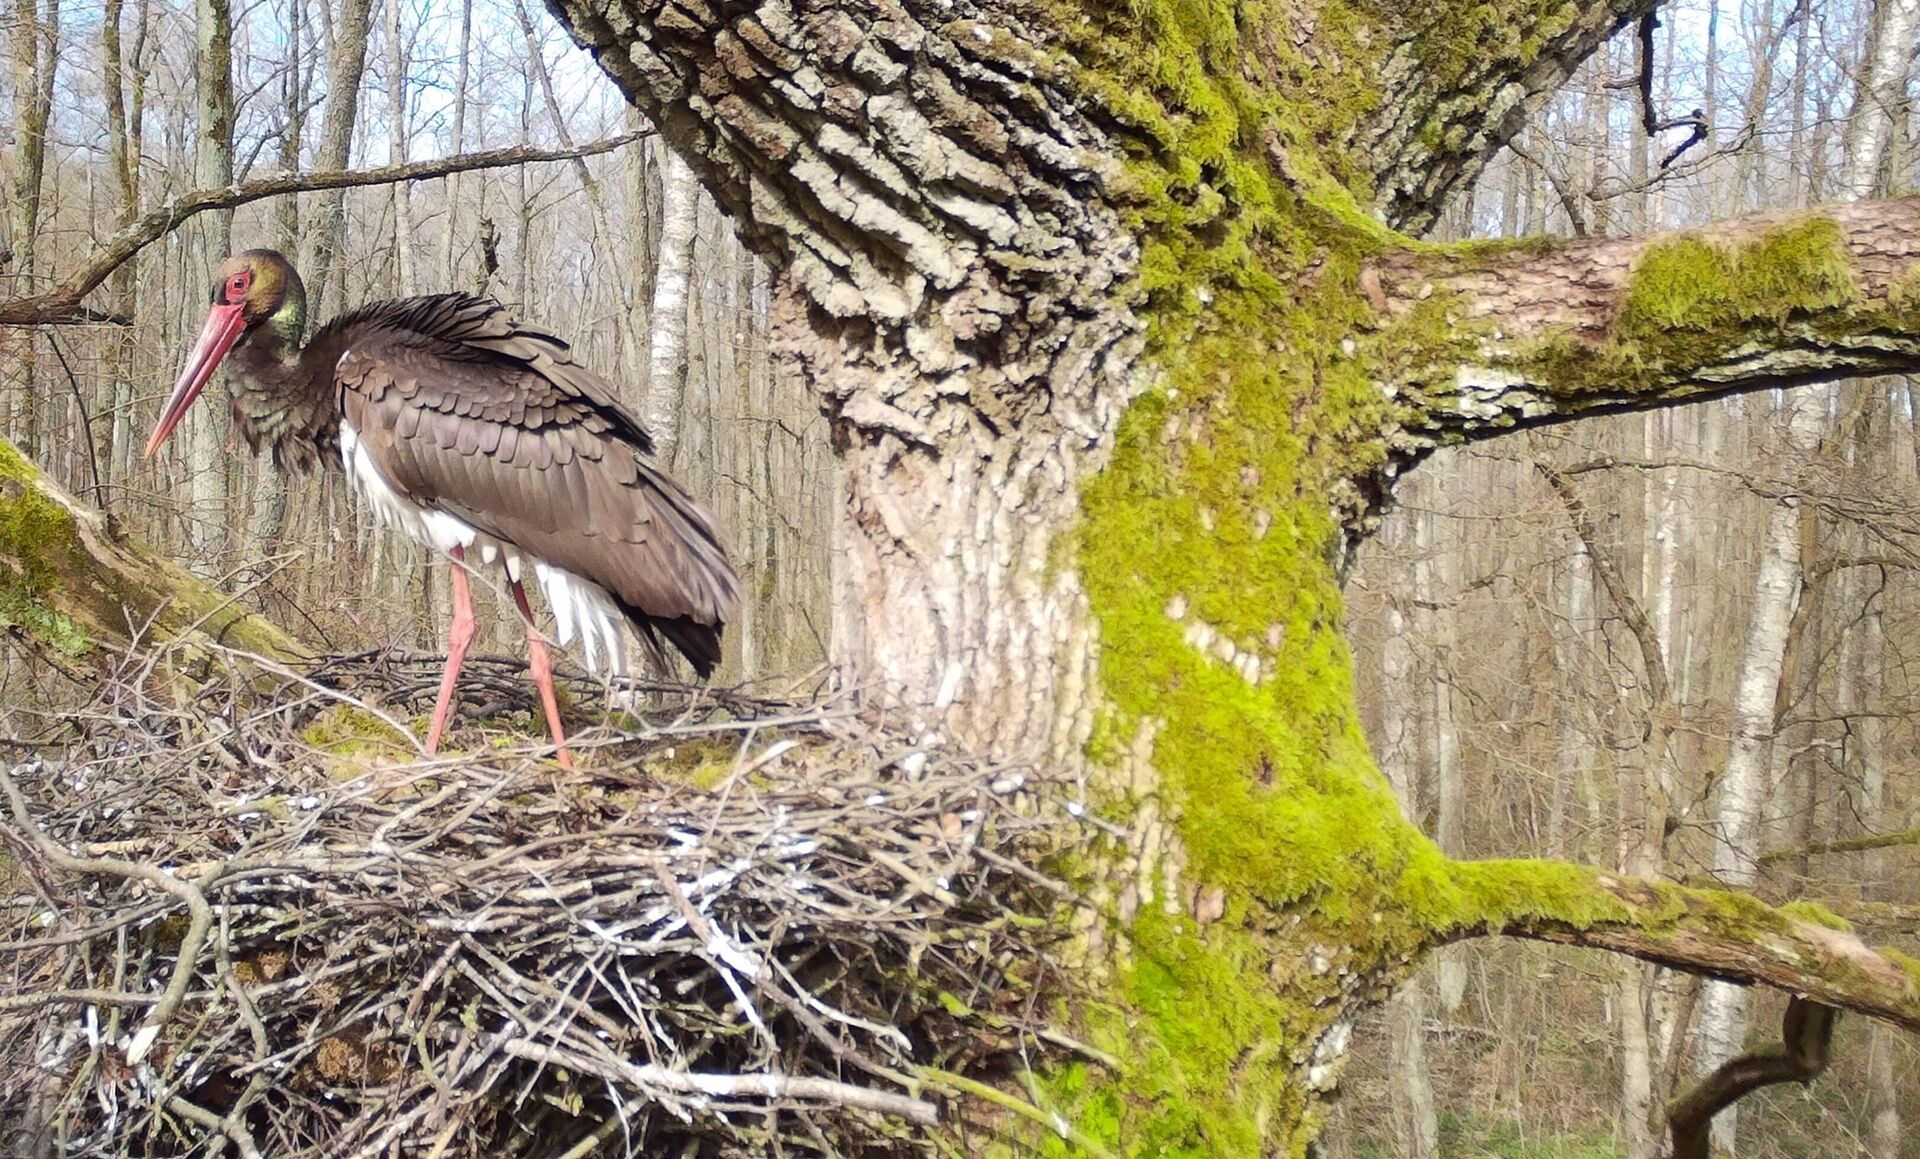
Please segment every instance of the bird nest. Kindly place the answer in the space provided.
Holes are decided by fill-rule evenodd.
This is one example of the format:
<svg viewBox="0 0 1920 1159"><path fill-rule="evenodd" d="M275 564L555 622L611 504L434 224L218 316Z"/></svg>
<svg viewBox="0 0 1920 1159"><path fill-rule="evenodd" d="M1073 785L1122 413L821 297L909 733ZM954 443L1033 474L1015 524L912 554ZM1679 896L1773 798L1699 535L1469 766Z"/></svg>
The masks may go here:
<svg viewBox="0 0 1920 1159"><path fill-rule="evenodd" d="M1026 1016L1063 993L1043 940L1066 889L1030 867L1074 827L1061 792L1030 769L993 766L927 743L902 744L856 709L659 687L624 728L579 737L577 773L485 734L479 752L436 760L339 724L383 718L434 681L427 659L367 655L333 660L266 697L240 691L163 706L135 679L106 680L90 704L54 718L65 736L21 748L1 778L5 844L0 856L0 1152L76 1155L466 1156L913 1154L967 1147L963 1136L1012 1120L970 1116L955 1097L969 1091L1032 1114L993 1080L1072 1045ZM512 708L517 669L476 659L468 683Z"/></svg>

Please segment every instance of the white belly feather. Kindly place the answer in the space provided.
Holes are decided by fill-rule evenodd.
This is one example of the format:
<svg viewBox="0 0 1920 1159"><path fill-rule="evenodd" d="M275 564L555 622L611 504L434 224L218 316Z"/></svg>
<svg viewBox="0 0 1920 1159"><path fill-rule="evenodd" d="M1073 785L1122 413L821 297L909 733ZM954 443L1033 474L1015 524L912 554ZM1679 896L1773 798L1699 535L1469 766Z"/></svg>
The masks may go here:
<svg viewBox="0 0 1920 1159"><path fill-rule="evenodd" d="M522 580L522 555L516 546L483 532L448 512L420 505L402 496L389 484L351 426L343 421L340 426L341 457L351 486L364 498L379 521L442 554L456 549L477 549L482 564L501 563L512 582ZM557 642L565 647L579 630L588 669L598 674L600 653L604 651L612 675L627 673L627 653L620 625L624 617L604 587L557 566L528 556L536 579L554 615Z"/></svg>

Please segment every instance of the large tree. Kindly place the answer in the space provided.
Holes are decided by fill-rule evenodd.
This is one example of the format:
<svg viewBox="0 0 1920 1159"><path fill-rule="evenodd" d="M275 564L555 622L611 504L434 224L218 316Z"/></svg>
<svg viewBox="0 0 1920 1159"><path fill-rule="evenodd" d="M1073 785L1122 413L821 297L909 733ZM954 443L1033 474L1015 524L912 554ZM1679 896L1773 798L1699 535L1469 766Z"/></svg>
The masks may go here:
<svg viewBox="0 0 1920 1159"><path fill-rule="evenodd" d="M1093 1137L1140 1154L1299 1154L1316 1136L1352 1020L1433 945L1498 932L1608 948L1920 1027L1920 970L1793 911L1559 863L1450 861L1402 817L1358 730L1340 624L1340 575L1403 473L1438 444L1483 439L1535 424L1854 374L1912 368L1920 358L1920 203L1870 201L1811 215L1730 221L1685 236L1556 243L1432 245L1419 237L1541 103L1609 36L1657 7L1651 0L1305 0L1037 4L1016 0L548 0L576 38L683 155L777 275L777 355L801 367L831 415L846 474L839 656L863 681L920 715L916 726L998 754L1073 769L1124 833L1074 865L1105 917L1079 926L1077 946L1105 996L1060 1016L1121 1065L1051 1071L1047 1096ZM1799 1002L1790 1029L1826 1026Z"/></svg>

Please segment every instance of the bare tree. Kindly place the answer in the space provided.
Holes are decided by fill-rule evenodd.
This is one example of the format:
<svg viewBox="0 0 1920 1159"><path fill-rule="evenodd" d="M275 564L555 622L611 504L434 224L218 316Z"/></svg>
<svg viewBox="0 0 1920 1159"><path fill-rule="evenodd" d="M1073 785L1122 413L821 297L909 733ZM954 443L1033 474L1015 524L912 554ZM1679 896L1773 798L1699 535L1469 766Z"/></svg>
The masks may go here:
<svg viewBox="0 0 1920 1159"><path fill-rule="evenodd" d="M1800 502L1791 496L1774 503L1762 541L1733 707L1735 733L1718 782L1712 865L1717 879L1731 888L1750 889L1756 881L1764 804L1789 628L1799 590ZM1739 1053L1747 1030L1747 996L1744 988L1709 980L1700 998L1696 1065L1701 1075L1710 1074ZM1810 462L1826 425L1825 395L1801 393L1790 396L1783 408L1782 463ZM1735 1149L1737 1108L1729 1108L1714 1119L1714 1140L1727 1152Z"/></svg>

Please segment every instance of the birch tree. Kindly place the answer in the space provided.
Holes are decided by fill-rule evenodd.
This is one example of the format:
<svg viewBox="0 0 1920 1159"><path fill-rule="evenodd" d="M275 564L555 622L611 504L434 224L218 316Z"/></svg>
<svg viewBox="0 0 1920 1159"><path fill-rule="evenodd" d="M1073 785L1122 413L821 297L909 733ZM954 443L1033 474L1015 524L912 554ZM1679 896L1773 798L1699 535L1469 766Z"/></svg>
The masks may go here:
<svg viewBox="0 0 1920 1159"><path fill-rule="evenodd" d="M1773 738L1776 731L1775 706L1779 695L1789 627L1799 589L1801 503L1796 496L1772 504L1761 544L1733 706L1734 733L1718 782L1713 833L1713 870L1717 881L1735 888L1750 889L1755 881ZM1746 988L1710 979L1700 996L1696 1069L1706 1075L1736 1055L1744 1043L1747 1025ZM1782 462L1789 465L1811 461L1825 425L1825 394L1791 393L1782 407ZM1715 1118L1714 1139L1728 1153L1735 1149L1737 1107L1728 1109Z"/></svg>
<svg viewBox="0 0 1920 1159"><path fill-rule="evenodd" d="M662 459L670 461L676 444L687 369L687 326L699 192L692 169L679 153L668 150L663 161L661 231L650 315L645 419Z"/></svg>

